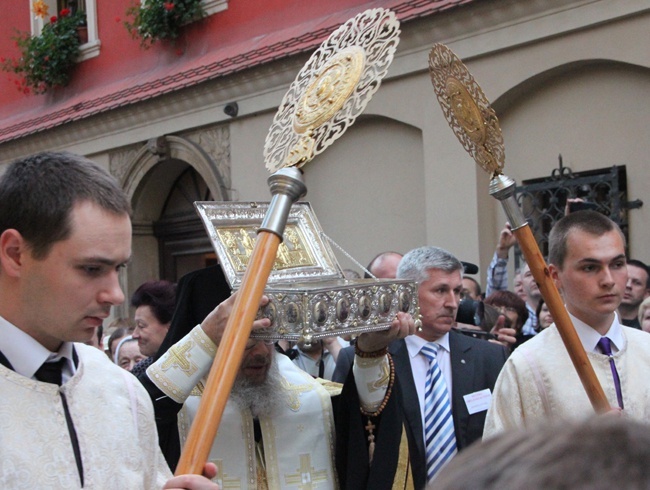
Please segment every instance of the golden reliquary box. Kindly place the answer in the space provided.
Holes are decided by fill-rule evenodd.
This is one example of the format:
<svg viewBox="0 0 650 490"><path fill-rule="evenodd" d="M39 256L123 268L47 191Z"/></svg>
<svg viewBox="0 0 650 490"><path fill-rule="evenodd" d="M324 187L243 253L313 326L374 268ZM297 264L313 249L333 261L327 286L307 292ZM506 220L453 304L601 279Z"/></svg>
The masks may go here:
<svg viewBox="0 0 650 490"><path fill-rule="evenodd" d="M253 337L274 340L282 339L309 342L328 336L352 334L386 329L399 311L409 312L414 318L419 318L417 284L411 281L394 279L345 279L309 203L300 201L292 206L265 293L271 301L258 315L271 318L271 328L254 331ZM264 219L269 202L195 202L195 206L202 219L231 288L235 291L239 288L256 240L256 232Z"/></svg>

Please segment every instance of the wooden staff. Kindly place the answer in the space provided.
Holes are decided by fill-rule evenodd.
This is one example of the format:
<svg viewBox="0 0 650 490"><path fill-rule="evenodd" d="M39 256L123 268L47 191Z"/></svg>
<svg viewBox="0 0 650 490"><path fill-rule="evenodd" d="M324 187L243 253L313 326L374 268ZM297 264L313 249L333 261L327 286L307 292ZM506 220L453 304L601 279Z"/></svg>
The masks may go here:
<svg viewBox="0 0 650 490"><path fill-rule="evenodd" d="M244 353L245 347L251 331L267 281L273 266L292 203L306 194L306 187L302 180L300 171L294 168L285 168L271 175L269 183L273 197L259 231L251 257L215 358L209 374L196 416L193 422L176 470L176 475L187 474L202 474L204 465L207 460Z"/></svg>
<svg viewBox="0 0 650 490"><path fill-rule="evenodd" d="M578 336L547 266L531 230L523 216L514 196L515 182L505 175L496 175L490 183L490 194L501 202L508 218L523 254L534 278L547 305L576 371L594 409L598 413L603 413L611 409L610 405Z"/></svg>

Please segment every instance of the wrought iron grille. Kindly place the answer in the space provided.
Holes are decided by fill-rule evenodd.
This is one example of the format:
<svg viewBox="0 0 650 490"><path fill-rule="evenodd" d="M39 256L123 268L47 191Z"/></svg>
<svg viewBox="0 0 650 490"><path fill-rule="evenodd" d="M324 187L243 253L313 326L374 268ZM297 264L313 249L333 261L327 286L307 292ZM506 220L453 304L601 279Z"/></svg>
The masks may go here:
<svg viewBox="0 0 650 490"><path fill-rule="evenodd" d="M568 198L581 198L585 201L596 205L596 210L603 213L617 223L628 239L628 209L642 206L642 202L638 200L630 203L627 200L627 183L625 166L615 166L608 168L573 173L570 168L563 166L560 154L558 168L553 170L551 176L523 181L521 186L516 187L517 200L544 256L548 255L548 236L552 227L565 213L565 206ZM518 269L523 260L518 246L515 252L515 265Z"/></svg>

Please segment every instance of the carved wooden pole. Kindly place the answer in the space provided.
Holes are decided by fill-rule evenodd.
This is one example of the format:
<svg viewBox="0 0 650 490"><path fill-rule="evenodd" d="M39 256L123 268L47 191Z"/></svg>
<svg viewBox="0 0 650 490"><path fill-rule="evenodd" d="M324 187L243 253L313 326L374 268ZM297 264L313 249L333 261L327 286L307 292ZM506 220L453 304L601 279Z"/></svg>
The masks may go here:
<svg viewBox="0 0 650 490"><path fill-rule="evenodd" d="M256 242L232 311L214 361L194 420L176 470L177 475L192 473L201 474L217 432L225 406L236 377L260 302L276 257L277 252L292 204L305 195L307 190L302 178L301 171L295 168L289 167L280 170L269 177L268 182L273 196L263 222L259 230Z"/></svg>

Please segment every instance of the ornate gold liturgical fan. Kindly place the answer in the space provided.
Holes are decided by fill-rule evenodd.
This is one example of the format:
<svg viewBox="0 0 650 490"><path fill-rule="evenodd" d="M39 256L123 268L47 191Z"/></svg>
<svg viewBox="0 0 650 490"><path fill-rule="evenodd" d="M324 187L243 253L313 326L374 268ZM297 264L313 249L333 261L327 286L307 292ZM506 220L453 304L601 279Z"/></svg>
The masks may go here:
<svg viewBox="0 0 650 490"><path fill-rule="evenodd" d="M200 404L177 468L176 474L191 473L200 474L207 459L244 352L265 286L274 264L292 204L306 193L306 186L298 169L340 137L362 111L378 87L391 62L398 42L399 24L393 12L382 9L371 9L358 15L340 27L315 51L290 87L281 104L266 141L264 155L267 168L274 173L269 179L272 199L258 233L252 253L202 396Z"/></svg>
<svg viewBox="0 0 650 490"><path fill-rule="evenodd" d="M494 176L502 173L505 160L503 140L497 117L480 87L464 65L450 49L438 43L430 52L429 65L435 93L448 123L465 149L484 170Z"/></svg>
<svg viewBox="0 0 650 490"><path fill-rule="evenodd" d="M429 60L430 74L436 95L448 123L465 149L483 169L491 174L490 194L501 202L526 260L554 319L559 332L576 370L594 408L598 412L607 411L610 406L574 328L560 295L551 277L546 264L533 235L516 201L514 180L502 174L505 158L503 139L496 115L480 87L461 60L444 44L435 44L430 53Z"/></svg>
<svg viewBox="0 0 650 490"><path fill-rule="evenodd" d="M267 167L272 173L286 166L301 167L339 138L363 111L383 79L393 58L399 39L399 23L392 12L382 9L371 9L358 15L341 26L316 50L299 73L284 97L266 139L264 156Z"/></svg>

